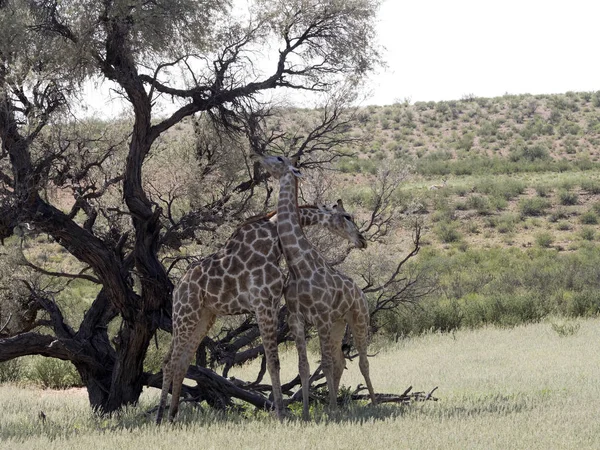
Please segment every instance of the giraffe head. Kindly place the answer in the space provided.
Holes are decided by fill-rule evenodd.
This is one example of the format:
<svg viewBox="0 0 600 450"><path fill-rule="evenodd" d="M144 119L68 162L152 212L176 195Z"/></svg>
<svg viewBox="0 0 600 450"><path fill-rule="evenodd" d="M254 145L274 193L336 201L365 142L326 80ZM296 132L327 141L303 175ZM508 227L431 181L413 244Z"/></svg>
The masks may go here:
<svg viewBox="0 0 600 450"><path fill-rule="evenodd" d="M260 163L266 171L270 173L274 177L278 179L287 173L291 173L295 178L301 178L303 174L294 166L297 162L296 158L291 159L283 156L279 156L261 155L254 153L250 156Z"/></svg>
<svg viewBox="0 0 600 450"><path fill-rule="evenodd" d="M362 249L367 248L367 241L363 234L359 230L351 214L350 214L345 210L341 199L339 199L336 204L330 209L331 213L331 225L327 227L333 232L345 239L353 243L357 248Z"/></svg>

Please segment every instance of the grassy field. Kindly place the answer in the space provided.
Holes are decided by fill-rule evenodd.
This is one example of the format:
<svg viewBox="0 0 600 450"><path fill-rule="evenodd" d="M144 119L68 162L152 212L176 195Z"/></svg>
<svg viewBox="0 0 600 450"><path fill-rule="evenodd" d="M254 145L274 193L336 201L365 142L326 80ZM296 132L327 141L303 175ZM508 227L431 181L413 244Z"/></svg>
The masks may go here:
<svg viewBox="0 0 600 450"><path fill-rule="evenodd" d="M371 362L372 377L377 391L399 393L410 385L419 390L429 390L438 385L439 401L416 404L406 407L391 405L347 407L334 417L329 417L321 411L313 411L313 422L306 424L294 418L282 424L263 413L224 416L207 411L200 412L185 404L179 424L157 427L153 423L153 416L145 413L157 403L157 390L144 393L140 405L111 418L98 418L90 412L84 390L46 391L8 386L0 386L0 447L8 449L67 449L71 448L128 449L148 448L157 449L189 448L240 449L321 448L336 449L398 448L441 449L496 448L500 449L598 448L600 441L600 385L598 381L600 370L600 318L569 321L554 319L536 324L511 328L485 328L442 334L429 334L387 345ZM352 362L341 382L349 387L362 382L356 362ZM289 373L295 372L296 356L291 351L283 357L283 371ZM39 418L41 410L46 416L45 421Z"/></svg>

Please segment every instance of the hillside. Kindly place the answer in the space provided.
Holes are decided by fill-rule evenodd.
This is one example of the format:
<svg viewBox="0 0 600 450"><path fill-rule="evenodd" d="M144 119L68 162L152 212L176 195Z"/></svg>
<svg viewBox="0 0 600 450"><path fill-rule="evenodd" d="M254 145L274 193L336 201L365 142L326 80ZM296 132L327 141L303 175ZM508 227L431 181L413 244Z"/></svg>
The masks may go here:
<svg viewBox="0 0 600 450"><path fill-rule="evenodd" d="M493 99L470 97L459 101L397 104L383 107L370 106L358 110L358 123L352 133L368 135L369 139L361 145L358 158L347 158L338 165L341 171L360 180L359 174L374 174L384 161L396 160L411 167L413 175L402 187L398 201L418 203L428 231L427 242L435 246L461 245L488 248L494 246L530 246L535 245L569 251L596 240L600 195L600 93L569 93L557 95L508 95ZM349 194L355 201L360 199L360 187L354 187Z"/></svg>

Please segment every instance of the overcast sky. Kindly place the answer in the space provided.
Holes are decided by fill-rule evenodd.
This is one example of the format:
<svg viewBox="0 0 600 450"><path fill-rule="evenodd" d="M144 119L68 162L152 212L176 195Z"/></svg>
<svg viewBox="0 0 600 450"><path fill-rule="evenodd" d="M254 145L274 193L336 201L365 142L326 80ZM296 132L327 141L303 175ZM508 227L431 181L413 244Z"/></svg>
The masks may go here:
<svg viewBox="0 0 600 450"><path fill-rule="evenodd" d="M364 104L389 104L409 97L412 102L419 101L459 99L468 93L483 97L501 96L506 93L517 94L563 93L569 91L600 91L600 1L596 0L502 0L386 0L382 7L378 26L381 44L386 47L384 57L389 67L371 80L372 95Z"/></svg>

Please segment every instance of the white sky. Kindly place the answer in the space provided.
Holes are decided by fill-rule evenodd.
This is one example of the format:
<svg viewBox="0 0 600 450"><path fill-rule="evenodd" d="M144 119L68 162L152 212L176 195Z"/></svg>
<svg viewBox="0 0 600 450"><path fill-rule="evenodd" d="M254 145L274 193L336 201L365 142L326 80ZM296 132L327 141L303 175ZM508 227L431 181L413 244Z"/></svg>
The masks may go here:
<svg viewBox="0 0 600 450"><path fill-rule="evenodd" d="M502 0L386 0L381 9L378 28L381 44L387 48L383 56L389 67L372 78L371 89L373 93L364 104L389 104L409 97L412 102L458 99L469 93L483 98L500 96L506 93L521 94L563 93L569 91L600 91L600 1L596 0Z"/></svg>

